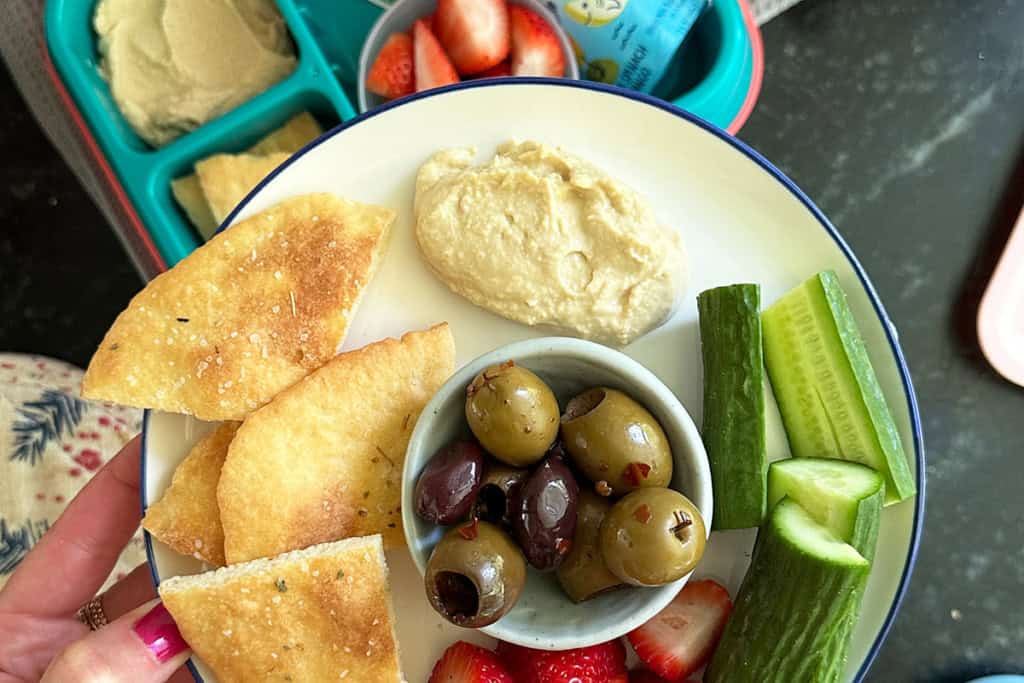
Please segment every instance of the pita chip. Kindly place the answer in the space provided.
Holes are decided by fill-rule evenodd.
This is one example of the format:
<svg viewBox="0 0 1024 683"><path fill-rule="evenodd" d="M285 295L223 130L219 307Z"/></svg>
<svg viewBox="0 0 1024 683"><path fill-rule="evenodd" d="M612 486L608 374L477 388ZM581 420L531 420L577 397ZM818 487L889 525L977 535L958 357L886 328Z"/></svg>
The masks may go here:
<svg viewBox="0 0 1024 683"><path fill-rule="evenodd" d="M178 203L183 209L191 222L205 240L209 240L219 227L219 223L213 216L197 176L193 174L188 176L172 180L171 187L173 195Z"/></svg>
<svg viewBox="0 0 1024 683"><path fill-rule="evenodd" d="M229 566L208 573L170 578L159 585L160 596L194 653L213 671L219 683L248 683L252 681L337 681L399 683L402 679L386 566L379 535L325 544L267 559Z"/></svg>
<svg viewBox="0 0 1024 683"><path fill-rule="evenodd" d="M246 420L231 443L217 492L225 538L225 558L231 564L342 538L381 533L388 548L403 545L400 503L402 469L409 438L420 412L452 372L454 365L454 341L446 323L424 331L407 333L400 340L386 339L340 355L280 395Z"/></svg>
<svg viewBox="0 0 1024 683"><path fill-rule="evenodd" d="M293 154L322 134L323 129L310 113L304 111L294 116L285 123L285 125L267 135L247 151L249 154L262 155L281 153Z"/></svg>
<svg viewBox="0 0 1024 683"><path fill-rule="evenodd" d="M217 223L223 222L235 207L272 171L290 157L288 153L275 153L263 156L248 154L216 154L197 163L195 167L199 182L211 212Z"/></svg>
<svg viewBox="0 0 1024 683"><path fill-rule="evenodd" d="M239 420L334 356L346 333L352 314L377 266L396 215L393 210L357 203L329 194L309 194L289 199L218 234L171 269L152 280L117 318L87 367L82 386L83 398L186 414L210 421Z"/></svg>
<svg viewBox="0 0 1024 683"><path fill-rule="evenodd" d="M287 121L285 125L269 134L245 152L250 155L293 154L320 135L323 131L316 119L307 112L301 112ZM209 240L219 227L220 221L214 217L197 174L192 174L171 181L172 192L176 200L186 213L190 221L205 240ZM248 193L242 193L238 201ZM248 189L255 186L259 179Z"/></svg>
<svg viewBox="0 0 1024 683"><path fill-rule="evenodd" d="M223 535L216 495L221 470L231 441L240 423L227 421L198 442L175 470L171 484L160 499L148 507L141 525L159 540L180 554L193 556L215 566L224 566Z"/></svg>

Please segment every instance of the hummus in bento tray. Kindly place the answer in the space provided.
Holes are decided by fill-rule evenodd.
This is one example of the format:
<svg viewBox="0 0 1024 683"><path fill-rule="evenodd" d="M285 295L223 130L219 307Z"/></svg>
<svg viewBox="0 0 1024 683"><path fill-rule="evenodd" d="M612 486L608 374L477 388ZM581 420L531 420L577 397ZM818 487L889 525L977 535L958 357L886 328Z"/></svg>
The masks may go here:
<svg viewBox="0 0 1024 683"><path fill-rule="evenodd" d="M456 293L507 318L532 325L544 325L569 334L616 345L625 345L666 321L686 285L685 255L678 231L661 224L647 200L631 188L590 163L562 149L534 142L501 144L492 160L476 166L474 148L449 149L436 153L420 168L415 187L416 236L421 250L432 271Z"/></svg>
<svg viewBox="0 0 1024 683"><path fill-rule="evenodd" d="M282 16L272 0L100 0L94 18L103 75L120 110L139 137L157 148L234 108L287 76L296 66L295 50Z"/></svg>

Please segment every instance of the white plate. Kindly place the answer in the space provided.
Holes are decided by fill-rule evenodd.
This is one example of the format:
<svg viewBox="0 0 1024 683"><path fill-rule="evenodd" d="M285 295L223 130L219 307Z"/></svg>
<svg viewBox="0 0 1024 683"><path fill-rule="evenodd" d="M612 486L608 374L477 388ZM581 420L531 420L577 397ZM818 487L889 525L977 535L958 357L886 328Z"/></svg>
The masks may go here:
<svg viewBox="0 0 1024 683"><path fill-rule="evenodd" d="M586 83L523 78L472 82L430 92L377 110L325 135L287 162L257 188L229 220L244 218L294 194L328 190L356 200L398 208L400 215L385 259L353 322L345 349L449 320L457 343L459 365L497 346L541 333L478 309L452 293L429 273L417 254L411 216L414 176L421 162L443 147L477 145L483 158L507 138L534 139L563 146L601 166L648 197L663 221L681 230L689 253L692 277L685 304L666 325L629 346L625 351L653 371L674 391L700 425L702 410L702 378L695 295L705 288L738 282L759 282L767 304L820 269L834 268L842 281L911 461L920 493L916 499L884 510L878 549L844 680L860 680L877 652L899 605L915 558L923 507L923 448L915 397L894 329L860 265L827 219L789 180L751 149L707 124L653 98ZM445 625L427 606L420 577L405 550L389 556L403 662L409 683L425 682L433 663L451 641L478 635ZM182 416L154 413L147 415L143 455L143 505L159 497L169 481L174 468L209 425ZM696 575L717 578L734 594L748 565L753 531L715 533ZM179 556L146 535L155 580L200 570L198 562ZM769 403L769 456L784 457L788 448L774 404ZM209 681L214 680L199 662L195 669Z"/></svg>

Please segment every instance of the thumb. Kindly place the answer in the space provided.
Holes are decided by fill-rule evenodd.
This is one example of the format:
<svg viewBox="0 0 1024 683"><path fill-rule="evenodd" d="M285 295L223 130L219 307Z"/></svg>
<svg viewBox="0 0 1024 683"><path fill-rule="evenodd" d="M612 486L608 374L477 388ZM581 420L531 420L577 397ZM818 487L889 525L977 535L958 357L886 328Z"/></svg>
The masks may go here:
<svg viewBox="0 0 1024 683"><path fill-rule="evenodd" d="M160 601L154 600L141 606L68 646L53 661L39 683L99 683L164 683L184 664L191 652L181 636L169 613Z"/></svg>

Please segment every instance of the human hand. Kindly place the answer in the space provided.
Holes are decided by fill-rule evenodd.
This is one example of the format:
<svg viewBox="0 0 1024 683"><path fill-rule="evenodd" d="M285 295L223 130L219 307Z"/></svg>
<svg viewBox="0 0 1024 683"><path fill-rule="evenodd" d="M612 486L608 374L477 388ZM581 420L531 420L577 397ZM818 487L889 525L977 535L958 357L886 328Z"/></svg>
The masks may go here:
<svg viewBox="0 0 1024 683"><path fill-rule="evenodd" d="M100 604L109 624L93 631L75 616L80 606L92 599L111 571L139 523L140 438L134 438L81 490L58 520L26 556L0 593L0 683L88 683L92 682L185 683L193 679L182 666L190 654L169 614L157 599L146 564L141 565L102 595Z"/></svg>

